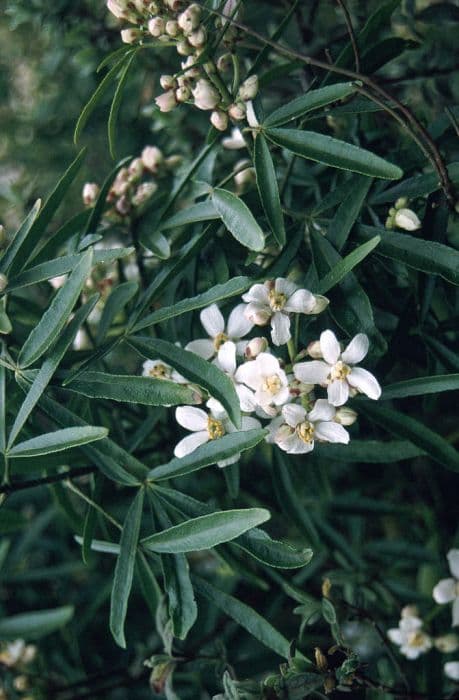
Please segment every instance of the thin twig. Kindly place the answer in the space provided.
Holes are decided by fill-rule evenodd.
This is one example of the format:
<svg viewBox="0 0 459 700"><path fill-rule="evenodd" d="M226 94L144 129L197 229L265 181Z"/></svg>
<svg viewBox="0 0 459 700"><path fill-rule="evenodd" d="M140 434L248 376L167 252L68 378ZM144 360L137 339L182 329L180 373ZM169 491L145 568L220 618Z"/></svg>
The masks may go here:
<svg viewBox="0 0 459 700"><path fill-rule="evenodd" d="M359 51L353 27L351 18L348 10L344 0L336 0L342 11L344 16L345 21L349 35L352 47L354 54L355 65L355 69L358 73L360 70L360 58Z"/></svg>
<svg viewBox="0 0 459 700"><path fill-rule="evenodd" d="M0 487L0 494L10 494L17 491L39 487L40 486L78 477L93 473L98 470L94 467L80 467L82 468L77 468L46 477L28 480L20 482L5 484Z"/></svg>

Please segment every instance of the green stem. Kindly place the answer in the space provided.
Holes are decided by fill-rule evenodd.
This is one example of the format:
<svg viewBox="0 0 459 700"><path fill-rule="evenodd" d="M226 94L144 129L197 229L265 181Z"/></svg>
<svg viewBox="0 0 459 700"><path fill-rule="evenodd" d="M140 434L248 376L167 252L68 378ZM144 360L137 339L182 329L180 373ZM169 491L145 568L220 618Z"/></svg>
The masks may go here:
<svg viewBox="0 0 459 700"><path fill-rule="evenodd" d="M109 514L100 506L83 492L79 489L69 480L65 484L69 489L85 501L94 508L102 515L119 530L122 531L122 526Z"/></svg>
<svg viewBox="0 0 459 700"><path fill-rule="evenodd" d="M290 339L287 344L287 347L290 360L293 366L297 353L297 352L293 338L290 338Z"/></svg>

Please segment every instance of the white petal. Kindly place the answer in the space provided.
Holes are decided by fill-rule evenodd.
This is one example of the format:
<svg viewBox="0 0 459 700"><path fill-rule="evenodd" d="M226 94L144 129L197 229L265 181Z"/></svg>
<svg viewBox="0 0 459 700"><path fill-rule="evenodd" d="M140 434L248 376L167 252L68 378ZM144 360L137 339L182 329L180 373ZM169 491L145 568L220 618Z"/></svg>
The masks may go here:
<svg viewBox="0 0 459 700"><path fill-rule="evenodd" d="M456 599L456 582L454 578L449 578L440 580L433 589L432 594L435 601L440 604L443 604L451 602Z"/></svg>
<svg viewBox="0 0 459 700"><path fill-rule="evenodd" d="M253 430L261 428L261 424L260 421L255 418L248 416L243 416L242 419L241 426L243 431L249 430Z"/></svg>
<svg viewBox="0 0 459 700"><path fill-rule="evenodd" d="M211 358L215 353L215 349L214 345L212 341L208 339L198 339L188 343L185 347L185 350L192 352L207 360Z"/></svg>
<svg viewBox="0 0 459 700"><path fill-rule="evenodd" d="M299 286L289 280L284 278L277 278L275 281L274 288L277 293L284 294L288 298L292 296L298 288Z"/></svg>
<svg viewBox="0 0 459 700"><path fill-rule="evenodd" d="M239 366L234 375L236 382L245 384L256 391L259 388L263 381L259 366L256 361L249 361Z"/></svg>
<svg viewBox="0 0 459 700"><path fill-rule="evenodd" d="M321 385L325 383L330 372L330 365L320 360L315 360L296 364L293 367L294 374L296 379L306 384L317 384Z"/></svg>
<svg viewBox="0 0 459 700"><path fill-rule="evenodd" d="M238 304L232 311L228 319L227 328L227 335L232 339L240 339L249 333L253 327L253 322L249 320L245 314L246 304Z"/></svg>
<svg viewBox="0 0 459 700"><path fill-rule="evenodd" d="M451 573L456 579L459 579L459 549L452 549L447 553L447 557Z"/></svg>
<svg viewBox="0 0 459 700"><path fill-rule="evenodd" d="M269 293L267 287L263 284L254 284L248 291L248 292L242 295L242 299L246 302L257 302L261 304L269 306Z"/></svg>
<svg viewBox="0 0 459 700"><path fill-rule="evenodd" d="M223 420L227 418L227 414L224 408L221 403L217 400L212 397L206 402L206 406L207 406L211 412L212 416L218 420Z"/></svg>
<svg viewBox="0 0 459 700"><path fill-rule="evenodd" d="M400 646L401 645L403 641L402 634L399 628L392 628L387 631L387 635L390 640L391 641L396 644Z"/></svg>
<svg viewBox="0 0 459 700"><path fill-rule="evenodd" d="M288 404L282 407L282 414L285 418L285 422L292 428L296 428L297 425L305 420L306 416L306 411L302 406L294 404Z"/></svg>
<svg viewBox="0 0 459 700"><path fill-rule="evenodd" d="M330 330L326 330L320 334L320 348L324 359L328 364L334 365L338 360L341 351L339 343L334 333Z"/></svg>
<svg viewBox="0 0 459 700"><path fill-rule="evenodd" d="M331 421L334 417L336 413L336 409L325 399L318 399L315 403L313 409L309 413L307 418L313 422L322 421Z"/></svg>
<svg viewBox="0 0 459 700"><path fill-rule="evenodd" d="M319 314L325 310L330 303L328 298L322 295L314 295L314 306L310 313L315 314Z"/></svg>
<svg viewBox="0 0 459 700"><path fill-rule="evenodd" d="M459 661L452 661L444 664L444 672L447 677L455 681L459 681Z"/></svg>
<svg viewBox="0 0 459 700"><path fill-rule="evenodd" d="M423 624L422 620L420 618L413 616L405 617L400 620L399 626L403 633L407 634L420 630Z"/></svg>
<svg viewBox="0 0 459 700"><path fill-rule="evenodd" d="M247 387L241 384L235 386L236 392L239 398L240 406L241 410L245 412L251 412L255 410L256 406L255 396L253 392Z"/></svg>
<svg viewBox="0 0 459 700"><path fill-rule="evenodd" d="M187 430L198 431L206 430L207 426L208 416L206 412L200 408L188 406L181 406L176 409L175 417L178 423Z"/></svg>
<svg viewBox="0 0 459 700"><path fill-rule="evenodd" d="M290 399L290 394L289 390L287 386L285 386L276 394L274 395L272 400L273 402L276 406L280 406L287 403Z"/></svg>
<svg viewBox="0 0 459 700"><path fill-rule="evenodd" d="M381 388L375 377L371 373L364 369L359 367L354 367L347 378L348 383L362 393L363 393L373 400L377 400L381 395Z"/></svg>
<svg viewBox="0 0 459 700"><path fill-rule="evenodd" d="M452 616L452 626L458 626L459 624L459 597L456 597L453 603Z"/></svg>
<svg viewBox="0 0 459 700"><path fill-rule="evenodd" d="M244 312L247 319L252 323L256 325L266 325L270 318L271 318L272 312L271 308L267 305L256 302L249 302L246 307Z"/></svg>
<svg viewBox="0 0 459 700"><path fill-rule="evenodd" d="M236 370L236 344L230 341L226 341L220 348L218 352L218 366L225 372L231 376L233 376Z"/></svg>
<svg viewBox="0 0 459 700"><path fill-rule="evenodd" d="M316 303L315 296L309 291L305 289L297 289L287 301L283 309L288 312L301 313L308 314L312 313Z"/></svg>
<svg viewBox="0 0 459 700"><path fill-rule="evenodd" d="M369 347L369 340L366 334L358 333L352 340L345 349L341 356L342 359L345 363L353 365L357 364L367 355Z"/></svg>
<svg viewBox="0 0 459 700"><path fill-rule="evenodd" d="M348 399L349 395L349 387L346 381L340 380L334 380L327 388L328 399L329 403L335 406L340 406L346 403Z"/></svg>
<svg viewBox="0 0 459 700"><path fill-rule="evenodd" d="M216 304L212 304L212 305L202 310L200 314L200 319L204 328L210 337L213 338L224 331L224 327L225 325L223 316Z"/></svg>
<svg viewBox="0 0 459 700"><path fill-rule="evenodd" d="M279 360L274 356L269 353L263 352L258 355L255 361L251 362L257 366L259 372L264 376L279 375L281 372Z"/></svg>
<svg viewBox="0 0 459 700"><path fill-rule="evenodd" d="M209 438L207 431L202 431L200 432L196 432L189 435L182 439L176 446L174 450L174 455L179 458L183 457L188 454L194 451L199 446L208 442Z"/></svg>
<svg viewBox="0 0 459 700"><path fill-rule="evenodd" d="M315 434L317 439L332 443L348 444L350 439L349 434L345 428L341 425L332 421L324 421L316 424L315 429Z"/></svg>
<svg viewBox="0 0 459 700"><path fill-rule="evenodd" d="M272 328L271 336L273 344L277 346L286 344L291 339L290 326L290 318L285 314L281 312L276 312L271 319L271 330Z"/></svg>

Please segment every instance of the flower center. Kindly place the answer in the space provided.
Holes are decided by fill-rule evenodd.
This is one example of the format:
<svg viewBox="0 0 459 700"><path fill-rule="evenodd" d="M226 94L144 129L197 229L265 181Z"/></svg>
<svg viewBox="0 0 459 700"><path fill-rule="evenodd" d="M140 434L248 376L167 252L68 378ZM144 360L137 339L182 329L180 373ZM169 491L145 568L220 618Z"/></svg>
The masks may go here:
<svg viewBox="0 0 459 700"><path fill-rule="evenodd" d="M425 635L422 631L418 630L410 635L408 639L409 646L417 648L419 648L423 646L425 642Z"/></svg>
<svg viewBox="0 0 459 700"><path fill-rule="evenodd" d="M273 288L269 293L269 301L272 311L278 311L282 310L285 305L287 301L287 297L285 294L278 292Z"/></svg>
<svg viewBox="0 0 459 700"><path fill-rule="evenodd" d="M332 368L329 375L329 380L332 381L337 380L344 381L351 371L350 367L341 361L338 361Z"/></svg>
<svg viewBox="0 0 459 700"><path fill-rule="evenodd" d="M228 336L224 333L222 332L218 334L215 337L213 342L215 350L218 352L218 351L223 344L229 340Z"/></svg>
<svg viewBox="0 0 459 700"><path fill-rule="evenodd" d="M310 421L305 421L297 426L296 430L299 437L302 441L308 444L312 443L314 439L314 433L315 431L314 426Z"/></svg>
<svg viewBox="0 0 459 700"><path fill-rule="evenodd" d="M167 366L161 363L159 363L149 370L149 375L152 377L162 379L168 376L168 370Z"/></svg>
<svg viewBox="0 0 459 700"><path fill-rule="evenodd" d="M271 375L264 378L263 386L263 390L273 395L277 394L281 388L282 384L280 379L278 375Z"/></svg>
<svg viewBox="0 0 459 700"><path fill-rule="evenodd" d="M207 429L208 435L210 440L214 440L220 438L225 434L225 430L222 422L210 416L208 418Z"/></svg>

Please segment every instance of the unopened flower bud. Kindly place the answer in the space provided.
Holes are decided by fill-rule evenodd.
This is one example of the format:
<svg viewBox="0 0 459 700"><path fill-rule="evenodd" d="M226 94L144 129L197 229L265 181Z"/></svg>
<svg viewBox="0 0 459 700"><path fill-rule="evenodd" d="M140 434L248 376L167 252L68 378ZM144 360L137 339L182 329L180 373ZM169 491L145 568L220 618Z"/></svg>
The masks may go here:
<svg viewBox="0 0 459 700"><path fill-rule="evenodd" d="M335 416L333 420L338 423L344 426L349 426L353 424L357 420L358 414L353 410L347 407L341 407L337 409Z"/></svg>
<svg viewBox="0 0 459 700"><path fill-rule="evenodd" d="M191 95L191 91L189 87L187 86L183 86L178 88L175 92L175 97L176 95L177 102L185 102L190 99Z"/></svg>
<svg viewBox="0 0 459 700"><path fill-rule="evenodd" d="M256 311L252 310L249 314L246 309L245 316L254 324L259 326L263 326L267 324L271 317L270 311L265 311L260 309Z"/></svg>
<svg viewBox="0 0 459 700"><path fill-rule="evenodd" d="M206 31L204 27L200 27L194 31L187 37L189 44L196 48L200 48L204 46L206 42L207 38Z"/></svg>
<svg viewBox="0 0 459 700"><path fill-rule="evenodd" d="M222 72L226 72L229 71L232 65L232 58L230 53L226 53L222 55L218 58L217 65L217 69Z"/></svg>
<svg viewBox="0 0 459 700"><path fill-rule="evenodd" d="M130 175L130 180L135 180L141 177L143 173L144 169L144 164L142 158L138 157L133 159L128 167L129 177Z"/></svg>
<svg viewBox="0 0 459 700"><path fill-rule="evenodd" d="M228 117L226 113L220 110L217 110L212 112L210 119L211 123L217 130L222 131L226 131L228 124Z"/></svg>
<svg viewBox="0 0 459 700"><path fill-rule="evenodd" d="M156 191L158 187L156 183L152 182L146 182L141 184L140 184L132 198L132 202L135 207L139 206L149 199Z"/></svg>
<svg viewBox="0 0 459 700"><path fill-rule="evenodd" d="M174 76L165 74L160 76L160 84L163 89L166 90L174 89L176 86L177 82Z"/></svg>
<svg viewBox="0 0 459 700"><path fill-rule="evenodd" d="M266 352L268 345L267 340L263 337L257 337L250 340L247 345L245 349L245 357L249 360L254 359L262 352Z"/></svg>
<svg viewBox="0 0 459 700"><path fill-rule="evenodd" d="M188 56L192 54L194 50L193 48L185 38L177 43L176 48L177 52L179 55Z"/></svg>
<svg viewBox="0 0 459 700"><path fill-rule="evenodd" d="M401 618L419 617L419 611L416 605L407 605L402 608L401 613Z"/></svg>
<svg viewBox="0 0 459 700"><path fill-rule="evenodd" d="M398 198L394 205L395 209L396 210L406 208L408 204L408 198L406 197L401 197L399 198Z"/></svg>
<svg viewBox="0 0 459 700"><path fill-rule="evenodd" d="M99 194L100 190L99 186L95 183L85 183L82 193L82 197L83 201L86 206L90 206L94 204Z"/></svg>
<svg viewBox="0 0 459 700"><path fill-rule="evenodd" d="M240 170L235 174L234 179L238 192L242 193L247 190L250 186L256 182L256 176L255 171L253 167L248 167ZM239 161L235 167L236 169L241 168L246 164L250 164L250 161Z"/></svg>
<svg viewBox="0 0 459 700"><path fill-rule="evenodd" d="M165 0L165 2L166 6L170 8L171 10L175 12L179 10L182 6L182 0Z"/></svg>
<svg viewBox="0 0 459 700"><path fill-rule="evenodd" d="M196 107L202 110L213 110L218 104L221 98L220 93L214 88L210 82L204 79L199 79L193 91L192 91Z"/></svg>
<svg viewBox="0 0 459 700"><path fill-rule="evenodd" d="M323 597L328 599L330 597L331 587L332 589L332 584L329 578L328 577L323 580L322 585L322 595Z"/></svg>
<svg viewBox="0 0 459 700"><path fill-rule="evenodd" d="M199 26L201 14L201 10L200 6L196 4L192 4L183 12L179 15L178 20L178 24L185 34L189 34L193 31Z"/></svg>
<svg viewBox="0 0 459 700"><path fill-rule="evenodd" d="M238 95L239 98L244 101L248 101L253 100L256 96L258 92L258 75L252 75L243 82L239 88Z"/></svg>
<svg viewBox="0 0 459 700"><path fill-rule="evenodd" d="M246 114L246 108L243 103L239 102L240 103L234 103L229 106L228 111L229 115L232 119L236 121L240 121L244 119Z"/></svg>
<svg viewBox="0 0 459 700"><path fill-rule="evenodd" d="M450 633L437 638L434 641L434 645L440 652L445 653L451 653L456 651L459 647L459 638L455 633Z"/></svg>
<svg viewBox="0 0 459 700"><path fill-rule="evenodd" d="M130 209L130 204L127 197L124 195L117 200L115 207L116 211L122 216L126 216L129 213Z"/></svg>
<svg viewBox="0 0 459 700"><path fill-rule="evenodd" d="M107 0L107 8L113 15L119 19L126 19L127 4L124 0Z"/></svg>
<svg viewBox="0 0 459 700"><path fill-rule="evenodd" d="M156 3L149 2L151 0L131 0L131 4L133 2L136 9L141 15L145 14L147 12L154 14L159 11L156 9L152 9L150 5L156 5Z"/></svg>
<svg viewBox="0 0 459 700"><path fill-rule="evenodd" d="M409 209L403 208L396 211L394 220L396 226L402 229L409 231L415 231L421 227L421 222L415 212Z"/></svg>
<svg viewBox="0 0 459 700"><path fill-rule="evenodd" d="M177 103L174 91L169 90L164 93L160 95L155 98L155 102L160 111L165 113L173 110L177 104Z"/></svg>
<svg viewBox="0 0 459 700"><path fill-rule="evenodd" d="M135 43L141 39L143 34L141 30L133 28L130 28L121 30L121 36L122 42L127 44L131 44Z"/></svg>
<svg viewBox="0 0 459 700"><path fill-rule="evenodd" d="M8 279L5 274L1 273L0 274L0 292L3 292L7 286L8 284Z"/></svg>
<svg viewBox="0 0 459 700"><path fill-rule="evenodd" d="M17 675L13 682L14 689L19 692L24 692L27 690L28 686L28 678L24 675Z"/></svg>
<svg viewBox="0 0 459 700"><path fill-rule="evenodd" d="M121 168L116 177L110 191L112 195L116 197L121 196L125 194L129 188L130 180L128 168L123 167L125 168Z"/></svg>
<svg viewBox="0 0 459 700"><path fill-rule="evenodd" d="M324 680L324 691L327 695L333 692L336 686L336 682L335 678L331 675L328 675Z"/></svg>
<svg viewBox="0 0 459 700"><path fill-rule="evenodd" d="M168 169L174 169L178 167L182 164L182 156L178 155L172 155L167 158L164 162L165 167Z"/></svg>
<svg viewBox="0 0 459 700"><path fill-rule="evenodd" d="M158 37L164 33L165 29L165 22L163 18L159 16L157 16L149 20L148 25L148 30L150 34L154 37Z"/></svg>
<svg viewBox="0 0 459 700"><path fill-rule="evenodd" d="M307 346L307 351L308 355L314 359L323 359L323 357L320 345L320 342L321 341L317 340L312 342Z"/></svg>
<svg viewBox="0 0 459 700"><path fill-rule="evenodd" d="M326 657L322 651L319 647L316 647L314 651L315 661L317 667L319 671L323 673L324 672L328 669L328 662Z"/></svg>
<svg viewBox="0 0 459 700"><path fill-rule="evenodd" d="M164 157L160 149L155 146L146 146L143 150L141 154L141 160L145 168L154 174L158 169L158 167L164 162Z"/></svg>
<svg viewBox="0 0 459 700"><path fill-rule="evenodd" d="M166 33L168 36L175 37L178 35L179 31L179 26L177 21L175 20L169 20L166 22L165 29Z"/></svg>
<svg viewBox="0 0 459 700"><path fill-rule="evenodd" d="M315 303L312 312L314 314L318 314L325 310L329 304L329 300L325 296L319 295L314 295Z"/></svg>

